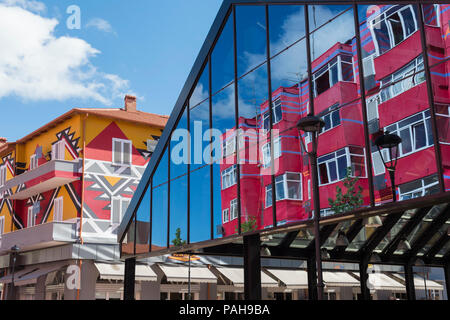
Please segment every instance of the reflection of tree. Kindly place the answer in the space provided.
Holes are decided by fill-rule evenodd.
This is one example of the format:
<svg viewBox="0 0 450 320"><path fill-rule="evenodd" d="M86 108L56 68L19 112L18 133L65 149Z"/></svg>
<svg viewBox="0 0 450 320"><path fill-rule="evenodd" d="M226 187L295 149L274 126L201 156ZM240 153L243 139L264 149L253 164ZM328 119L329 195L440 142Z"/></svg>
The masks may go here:
<svg viewBox="0 0 450 320"><path fill-rule="evenodd" d="M241 232L244 233L252 231L255 231L257 228L257 220L255 216L248 216L247 221L241 223ZM235 232L238 233L238 226L235 227Z"/></svg>
<svg viewBox="0 0 450 320"><path fill-rule="evenodd" d="M346 177L343 181L343 183L347 190L347 191L344 195L341 188L338 185L336 188L336 199L334 200L330 198L328 200L332 211L336 214L342 213L355 210L363 204L363 200L362 193L363 189L360 185L358 188L358 191L356 191L356 184L360 179L357 177L351 177L352 172L351 167L348 167Z"/></svg>
<svg viewBox="0 0 450 320"><path fill-rule="evenodd" d="M186 241L181 239L181 229L179 228L177 228L175 235L175 239L172 240L173 245L176 246L181 246L186 244Z"/></svg>

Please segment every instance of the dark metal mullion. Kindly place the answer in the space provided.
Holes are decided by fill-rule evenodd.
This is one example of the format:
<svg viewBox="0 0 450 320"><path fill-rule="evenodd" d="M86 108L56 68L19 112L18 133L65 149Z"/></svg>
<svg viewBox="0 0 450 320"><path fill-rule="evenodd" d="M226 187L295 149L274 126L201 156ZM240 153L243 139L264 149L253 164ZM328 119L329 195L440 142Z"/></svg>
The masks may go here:
<svg viewBox="0 0 450 320"><path fill-rule="evenodd" d="M136 243L137 235L136 237L137 229L137 210L134 214L134 232L133 249L133 253L135 256L136 252Z"/></svg>
<svg viewBox="0 0 450 320"><path fill-rule="evenodd" d="M212 124L213 120L212 115L212 77L211 70L212 72L211 59L211 53L208 56L208 72L209 76L208 83L209 88L208 92L209 98L209 126L210 132L209 143L210 149L209 153L210 169L210 239L213 240L214 238L213 221L214 223L214 198L213 191L214 193L213 175L214 173L213 168L214 164L212 160Z"/></svg>
<svg viewBox="0 0 450 320"><path fill-rule="evenodd" d="M171 189L170 187L171 183L170 179L171 174L170 170L171 156L171 137L172 135L169 136L167 149L168 153L168 168L167 172L168 176L168 180L167 185L168 183L167 204L168 205L167 212L167 248L171 247L170 246L170 193Z"/></svg>
<svg viewBox="0 0 450 320"><path fill-rule="evenodd" d="M430 260L434 258L437 253L441 250L450 239L449 234L448 236L447 231L444 232L444 233L432 247L424 254L425 260Z"/></svg>
<svg viewBox="0 0 450 320"><path fill-rule="evenodd" d="M149 229L149 252L152 252L152 232L153 214L153 176L150 180L149 185L150 191L150 208Z"/></svg>
<svg viewBox="0 0 450 320"><path fill-rule="evenodd" d="M353 7L354 24L355 29L358 66L360 87L360 91L362 111L364 134L366 150L367 174L369 186L370 206L375 206L374 186L373 181L372 159L371 154L371 146L369 137L369 133L367 115L366 97L365 92L364 74L362 58L360 31L358 10L358 6L354 2Z"/></svg>
<svg viewBox="0 0 450 320"><path fill-rule="evenodd" d="M276 189L274 169L275 162L274 161L273 132L273 113L272 94L271 71L270 48L269 20L269 9L267 3L265 6L266 32L266 58L267 62L268 92L268 105L270 125L269 127L270 147L270 151L271 167L270 165L271 173L272 202L273 227L277 226L276 201Z"/></svg>
<svg viewBox="0 0 450 320"><path fill-rule="evenodd" d="M187 244L190 244L190 173L191 175L190 164L192 159L191 148L191 139L192 135L190 133L190 101L188 100L186 104L187 120L187 130L189 134L188 145L188 153L187 174Z"/></svg>
<svg viewBox="0 0 450 320"><path fill-rule="evenodd" d="M238 70L237 66L238 62L237 57L237 37L236 14L235 5L232 6L233 18L233 38L234 60L234 77L235 99L235 118L236 146L236 152L237 184L237 192L238 214L238 234L241 234L241 215L242 217L241 210L241 198L240 163L240 149L238 136L239 128L239 100L238 93L239 95L238 86Z"/></svg>
<svg viewBox="0 0 450 320"><path fill-rule="evenodd" d="M421 37L422 52L424 64L426 79L429 108L431 116L431 122L433 133L433 138L435 150L435 154L440 190L441 192L445 192L444 176L441 151L439 139L439 134L437 126L436 114L435 112L434 95L432 85L431 71L429 67L428 52L426 36L424 24L423 15L422 4L418 3L416 4L418 11L418 20Z"/></svg>
<svg viewBox="0 0 450 320"><path fill-rule="evenodd" d="M423 208L418 211L402 228L384 249L382 255L387 258L393 255L401 240L409 235L417 226L428 213L431 207L426 207L428 208Z"/></svg>

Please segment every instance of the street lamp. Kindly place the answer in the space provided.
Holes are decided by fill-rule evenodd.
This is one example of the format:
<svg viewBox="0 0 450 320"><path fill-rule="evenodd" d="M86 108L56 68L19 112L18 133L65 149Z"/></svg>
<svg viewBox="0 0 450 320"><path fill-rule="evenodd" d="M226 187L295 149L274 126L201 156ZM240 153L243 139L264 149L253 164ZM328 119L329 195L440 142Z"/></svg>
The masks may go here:
<svg viewBox="0 0 450 320"><path fill-rule="evenodd" d="M322 271L322 266L320 242L320 206L319 193L318 180L317 157L317 139L321 130L325 125L324 120L309 113L309 115L299 120L297 124L297 127L299 131L300 138L303 148L309 157L311 165L311 173L313 193L314 219L315 256L316 260L317 276L317 286L318 300L323 300L323 291L324 287ZM312 134L312 151L308 152L301 136L301 131Z"/></svg>
<svg viewBox="0 0 450 320"><path fill-rule="evenodd" d="M389 173L392 187L393 202L396 202L395 176L395 172L397 164L398 156L398 147L402 140L398 135L389 133L389 131L387 131L382 135L375 139L375 145L377 146L380 156L384 165L386 169ZM385 160L382 154L381 149L389 149L389 164L386 158ZM395 147L395 157L393 157L393 152L392 152Z"/></svg>
<svg viewBox="0 0 450 320"><path fill-rule="evenodd" d="M20 249L17 245L15 245L9 250L11 251L12 259L12 278L10 299L12 300L15 299L15 283L14 279L15 267L17 257L17 253L21 250Z"/></svg>

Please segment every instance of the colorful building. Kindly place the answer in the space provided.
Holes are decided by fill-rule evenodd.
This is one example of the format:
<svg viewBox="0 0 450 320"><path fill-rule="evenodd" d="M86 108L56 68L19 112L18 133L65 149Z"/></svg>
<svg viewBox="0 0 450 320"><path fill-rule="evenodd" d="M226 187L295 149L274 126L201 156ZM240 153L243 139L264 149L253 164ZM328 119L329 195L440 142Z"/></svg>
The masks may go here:
<svg viewBox="0 0 450 320"><path fill-rule="evenodd" d="M103 260L113 260L118 256L117 237L117 228L139 182L167 121L167 117L136 110L136 97L126 95L124 107L120 109L80 108L73 109L15 142L4 142L0 147L0 265L7 275L11 275L10 251L13 246L18 246L20 257L15 269L25 271L34 268L55 271L66 265L74 264L72 258L77 250L78 261L84 258L95 260L103 254ZM83 255L82 250L96 248L93 254Z"/></svg>

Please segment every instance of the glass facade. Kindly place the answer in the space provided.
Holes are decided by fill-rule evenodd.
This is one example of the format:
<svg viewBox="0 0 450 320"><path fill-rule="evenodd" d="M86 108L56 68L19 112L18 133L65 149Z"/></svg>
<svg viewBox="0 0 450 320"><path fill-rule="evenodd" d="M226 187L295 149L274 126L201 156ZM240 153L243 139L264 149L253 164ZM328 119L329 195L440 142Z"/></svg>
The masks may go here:
<svg viewBox="0 0 450 320"><path fill-rule="evenodd" d="M135 193L139 200L126 233L122 248L123 253L153 252L174 247L305 222L313 217L313 185L308 154L312 147L312 137L297 129L297 121L311 113L321 118L326 123L318 137L317 156L321 215L327 217L360 208L380 206L395 201L404 201L450 191L450 131L449 60L447 51L450 46L450 4L357 5L303 5L291 0L292 4L232 4L196 73L190 77L195 80L166 130L160 153L155 153L149 166L150 180L140 182L149 185L143 193ZM386 149L378 151L374 140L387 132L397 134L403 141L391 155ZM356 233L347 251L358 251L373 230L363 229ZM395 190L393 195L389 173L384 163L396 157ZM302 247L312 239L307 230L292 245ZM332 235L337 238L338 230L351 231L352 223L339 226ZM331 251L334 244L326 242L323 246ZM408 219L402 218L398 224L405 224ZM343 206L343 202L352 202L351 206ZM384 241L377 249L383 250Z"/></svg>

